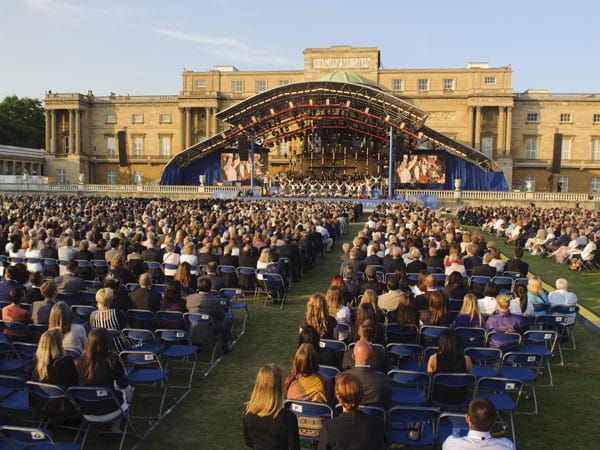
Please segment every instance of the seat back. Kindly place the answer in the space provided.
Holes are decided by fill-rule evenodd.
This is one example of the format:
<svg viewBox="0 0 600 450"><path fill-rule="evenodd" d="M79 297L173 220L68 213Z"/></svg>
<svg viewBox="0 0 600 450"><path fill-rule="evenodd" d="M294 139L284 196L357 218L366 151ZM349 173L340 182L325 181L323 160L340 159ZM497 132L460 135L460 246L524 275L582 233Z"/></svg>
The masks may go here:
<svg viewBox="0 0 600 450"><path fill-rule="evenodd" d="M456 327L455 332L459 339L463 349L470 347L481 347L485 345L487 332L484 328L468 327Z"/></svg>
<svg viewBox="0 0 600 450"><path fill-rule="evenodd" d="M205 346L213 344L216 342L216 330L213 318L210 314L198 313L185 313L184 317L188 326L188 330L190 337L190 339L193 344Z"/></svg>
<svg viewBox="0 0 600 450"><path fill-rule="evenodd" d="M299 438L303 440L318 441L324 419L332 419L334 416L334 412L330 405L323 403L295 400L285 400L285 407L296 415L298 423Z"/></svg>

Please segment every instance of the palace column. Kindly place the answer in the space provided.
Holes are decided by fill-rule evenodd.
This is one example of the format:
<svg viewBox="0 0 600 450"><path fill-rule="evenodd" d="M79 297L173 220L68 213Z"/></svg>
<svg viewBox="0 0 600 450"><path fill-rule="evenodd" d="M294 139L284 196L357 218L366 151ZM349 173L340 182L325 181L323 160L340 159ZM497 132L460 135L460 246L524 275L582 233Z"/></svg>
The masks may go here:
<svg viewBox="0 0 600 450"><path fill-rule="evenodd" d="M481 105L476 107L475 122L475 143L474 147L479 151L481 151L481 140L482 118L482 109Z"/></svg>
<svg viewBox="0 0 600 450"><path fill-rule="evenodd" d="M217 123L216 113L217 111L216 107L211 107L211 120L212 124L211 131L211 135L215 134L218 132Z"/></svg>
<svg viewBox="0 0 600 450"><path fill-rule="evenodd" d="M57 133L57 129L56 110L50 110L51 125L50 148L50 153L54 155L56 152Z"/></svg>
<svg viewBox="0 0 600 450"><path fill-rule="evenodd" d="M52 120L52 116L49 110L45 110L45 148L48 153L50 153L51 141L51 132L52 126L51 122Z"/></svg>
<svg viewBox="0 0 600 450"><path fill-rule="evenodd" d="M75 117L75 121L76 125L75 134L76 132L75 140L74 153L77 154L81 154L81 145L82 141L81 136L81 112L80 110L76 110L74 111Z"/></svg>
<svg viewBox="0 0 600 450"><path fill-rule="evenodd" d="M186 122L185 127L186 131L185 136L186 134L186 144L185 148L186 148L192 145L192 123L191 112L191 108L187 108L185 109L186 115Z"/></svg>
<svg viewBox="0 0 600 450"><path fill-rule="evenodd" d="M180 128L180 151L182 151L186 148L185 143L185 113L184 108L180 108L179 110L180 114L180 121L181 125Z"/></svg>
<svg viewBox="0 0 600 450"><path fill-rule="evenodd" d="M205 112L205 137L207 138L211 137L209 124L210 124L209 120L210 114L210 110L209 106L204 108Z"/></svg>
<svg viewBox="0 0 600 450"><path fill-rule="evenodd" d="M506 123L506 138L505 151L506 149L509 153L512 153L512 141L511 143L512 137L512 111L513 107L509 106L508 108L507 106Z"/></svg>
<svg viewBox="0 0 600 450"><path fill-rule="evenodd" d="M474 124L473 122L474 118L474 107L468 106L467 128L467 141L472 148L474 145L473 133L474 129Z"/></svg>
<svg viewBox="0 0 600 450"><path fill-rule="evenodd" d="M505 106L499 106L498 124L497 139L497 155L498 157L501 153L503 156L506 152L506 148L505 144L506 140L505 129L506 131L505 123L506 119L505 114Z"/></svg>
<svg viewBox="0 0 600 450"><path fill-rule="evenodd" d="M75 125L74 110L68 110L69 118L69 134L68 147L69 153L74 153L74 143Z"/></svg>

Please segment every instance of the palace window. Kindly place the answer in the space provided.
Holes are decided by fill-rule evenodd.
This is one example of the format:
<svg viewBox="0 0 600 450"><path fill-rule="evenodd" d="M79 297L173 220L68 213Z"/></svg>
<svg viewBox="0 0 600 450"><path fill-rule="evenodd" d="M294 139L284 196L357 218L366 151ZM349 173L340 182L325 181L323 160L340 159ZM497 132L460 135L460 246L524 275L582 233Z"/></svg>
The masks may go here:
<svg viewBox="0 0 600 450"><path fill-rule="evenodd" d="M67 154L69 153L69 136L65 136L64 139L64 153Z"/></svg>
<svg viewBox="0 0 600 450"><path fill-rule="evenodd" d="M569 123L572 121L572 117L570 113L561 113L560 116L560 122L563 123Z"/></svg>
<svg viewBox="0 0 600 450"><path fill-rule="evenodd" d="M107 184L112 185L116 184L116 172L113 170L109 170L107 173Z"/></svg>
<svg viewBox="0 0 600 450"><path fill-rule="evenodd" d="M161 136L160 139L160 155L163 156L170 156L171 152L171 140L170 136Z"/></svg>
<svg viewBox="0 0 600 450"><path fill-rule="evenodd" d="M404 84L402 79L393 79L392 82L392 90L397 91L403 91L404 89Z"/></svg>
<svg viewBox="0 0 600 450"><path fill-rule="evenodd" d="M538 113L527 113L527 117L526 121L529 122L538 122Z"/></svg>
<svg viewBox="0 0 600 450"><path fill-rule="evenodd" d="M244 84L243 80L236 80L232 81L232 92L237 93L242 93L244 89Z"/></svg>
<svg viewBox="0 0 600 450"><path fill-rule="evenodd" d="M419 92L420 91L427 91L429 88L429 80L427 79L418 79L418 84L417 84Z"/></svg>
<svg viewBox="0 0 600 450"><path fill-rule="evenodd" d="M496 77L494 76L488 76L484 77L484 84L487 85L495 85L496 83Z"/></svg>
<svg viewBox="0 0 600 450"><path fill-rule="evenodd" d="M198 79L197 81L196 79L196 88L205 89L206 87L206 80L202 79Z"/></svg>
<svg viewBox="0 0 600 450"><path fill-rule="evenodd" d="M141 136L133 136L132 139L132 143L133 153L131 153L135 156L142 156L143 154L143 137Z"/></svg>
<svg viewBox="0 0 600 450"><path fill-rule="evenodd" d="M486 155L490 157L492 157L493 145L493 138L489 137L483 137L481 140L481 152Z"/></svg>
<svg viewBox="0 0 600 450"><path fill-rule="evenodd" d="M561 160L569 160L571 156L571 139L568 137L563 137L562 141L561 150Z"/></svg>
<svg viewBox="0 0 600 450"><path fill-rule="evenodd" d="M537 159L537 138L533 137L526 139L525 154L525 159L529 160L533 160Z"/></svg>
<svg viewBox="0 0 600 450"><path fill-rule="evenodd" d="M289 148L289 142L285 141L283 141L279 143L278 148L278 157L283 158L288 156Z"/></svg>
<svg viewBox="0 0 600 450"><path fill-rule="evenodd" d="M534 192L535 192L535 176L525 176L524 179L524 185L523 187L526 191L527 189L527 182L531 182L531 191Z"/></svg>
<svg viewBox="0 0 600 450"><path fill-rule="evenodd" d="M600 123L600 114L593 114L593 123Z"/></svg>
<svg viewBox="0 0 600 450"><path fill-rule="evenodd" d="M144 118L143 114L133 114L132 119L132 123L136 124L140 124L144 122Z"/></svg>
<svg viewBox="0 0 600 450"><path fill-rule="evenodd" d="M600 161L600 138L596 138L592 139L592 160L596 161Z"/></svg>
<svg viewBox="0 0 600 450"><path fill-rule="evenodd" d="M455 80L453 79L444 79L443 82L443 89L446 91L452 91L455 89L454 86Z"/></svg>
<svg viewBox="0 0 600 450"><path fill-rule="evenodd" d="M279 86L285 86L289 84L291 82L287 79L280 79L278 83Z"/></svg>
<svg viewBox="0 0 600 450"><path fill-rule="evenodd" d="M113 124L117 123L117 120L116 115L112 114L110 114L106 116L105 124Z"/></svg>
<svg viewBox="0 0 600 450"><path fill-rule="evenodd" d="M558 192L568 192L568 177L564 176L559 176L557 180L557 186Z"/></svg>
<svg viewBox="0 0 600 450"><path fill-rule="evenodd" d="M57 180L58 184L66 184L67 180L66 179L66 170L64 169L59 169L57 173Z"/></svg>
<svg viewBox="0 0 600 450"><path fill-rule="evenodd" d="M255 83L255 90L257 93L264 92L266 89L267 91L267 81L265 80L256 80Z"/></svg>
<svg viewBox="0 0 600 450"><path fill-rule="evenodd" d="M133 174L133 184L137 185L141 185L143 182L143 175L141 171L137 170L135 170Z"/></svg>
<svg viewBox="0 0 600 450"><path fill-rule="evenodd" d="M115 150L116 146L115 147L116 141L115 137L111 136L107 136L109 137L106 137L106 152L107 156L112 157L114 157L116 152Z"/></svg>
<svg viewBox="0 0 600 450"><path fill-rule="evenodd" d="M160 114L159 119L160 123L171 123L171 114L169 113L163 113L165 114Z"/></svg>

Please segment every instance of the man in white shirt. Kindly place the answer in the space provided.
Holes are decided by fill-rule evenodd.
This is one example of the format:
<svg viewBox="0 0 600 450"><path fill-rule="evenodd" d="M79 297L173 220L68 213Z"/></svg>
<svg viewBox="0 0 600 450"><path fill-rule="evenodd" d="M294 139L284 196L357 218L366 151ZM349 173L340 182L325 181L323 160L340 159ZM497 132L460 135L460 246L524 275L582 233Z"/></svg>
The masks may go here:
<svg viewBox="0 0 600 450"><path fill-rule="evenodd" d="M564 278L560 278L555 281L556 290L548 294L548 301L551 306L564 305L569 306L573 306L577 304L577 296L572 292L568 291L568 281ZM566 324L569 325L575 322L576 314L568 314Z"/></svg>
<svg viewBox="0 0 600 450"><path fill-rule="evenodd" d="M506 438L492 438L490 431L494 424L496 415L496 409L491 401L486 398L475 398L470 403L466 417L466 421L469 426L469 430L468 435L460 437L450 436L444 441L442 450L462 450L475 449L498 450L515 450L515 446L513 442Z"/></svg>

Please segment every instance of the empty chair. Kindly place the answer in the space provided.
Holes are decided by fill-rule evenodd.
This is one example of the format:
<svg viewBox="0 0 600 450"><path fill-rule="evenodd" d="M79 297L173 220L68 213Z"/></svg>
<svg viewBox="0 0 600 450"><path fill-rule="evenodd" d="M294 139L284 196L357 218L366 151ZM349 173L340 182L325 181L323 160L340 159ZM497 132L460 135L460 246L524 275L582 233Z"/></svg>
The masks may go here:
<svg viewBox="0 0 600 450"><path fill-rule="evenodd" d="M472 373L478 377L493 377L497 375L500 368L502 357L502 352L499 348L479 347L467 347L464 352L465 356L470 356L472 363Z"/></svg>
<svg viewBox="0 0 600 450"><path fill-rule="evenodd" d="M23 427L11 425L2 425L0 428L0 437L3 442L9 446L7 448L23 449L68 450L78 450L82 447L76 443L57 441L52 436L46 429L40 428Z"/></svg>
<svg viewBox="0 0 600 450"><path fill-rule="evenodd" d="M390 430L390 442L410 446L428 446L435 444L436 428L440 413L439 408L429 407L405 406L394 406L389 410L388 419Z"/></svg>
<svg viewBox="0 0 600 450"><path fill-rule="evenodd" d="M485 377L478 380L473 397L483 397L488 399L492 402L496 409L498 417L502 418L501 424L506 427L503 415L508 415L509 425L512 435L512 440L516 445L516 432L514 426L514 421L513 414L520 398L523 384L521 380L496 377Z"/></svg>
<svg viewBox="0 0 600 450"><path fill-rule="evenodd" d="M473 387L475 386L476 376L470 373L437 373L433 375L431 391L431 397L433 404L444 409L455 409L464 410L468 405L471 399Z"/></svg>
<svg viewBox="0 0 600 450"><path fill-rule="evenodd" d="M285 402L285 408L297 415L299 438L303 441L307 441L314 443L318 441L324 419L333 419L334 413L332 407L325 403L313 402L287 399Z"/></svg>
<svg viewBox="0 0 600 450"><path fill-rule="evenodd" d="M509 352L503 355L502 365L500 373L502 377L520 380L523 384L523 388L529 387L533 403L533 409L528 412L523 412L523 414L532 414L537 415L538 409L536 390L536 380L542 364L542 358L539 354L522 352Z"/></svg>
<svg viewBox="0 0 600 450"><path fill-rule="evenodd" d="M393 369L387 373L392 377L392 405L421 405L425 404L428 398L428 392L431 379L430 375L421 371L416 371Z"/></svg>
<svg viewBox="0 0 600 450"><path fill-rule="evenodd" d="M420 371L423 358L424 350L423 346L416 344L394 343L390 343L386 347L390 360L397 365L398 369Z"/></svg>

